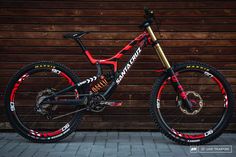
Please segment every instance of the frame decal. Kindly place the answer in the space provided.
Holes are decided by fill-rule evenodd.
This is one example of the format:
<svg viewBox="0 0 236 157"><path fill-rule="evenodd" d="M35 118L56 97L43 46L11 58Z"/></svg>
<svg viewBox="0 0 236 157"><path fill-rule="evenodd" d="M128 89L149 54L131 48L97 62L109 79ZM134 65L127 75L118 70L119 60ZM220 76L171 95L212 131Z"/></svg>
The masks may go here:
<svg viewBox="0 0 236 157"><path fill-rule="evenodd" d="M142 51L140 47L138 47L131 59L129 61L123 69L121 73L116 80L116 83L119 84L126 74L128 70L129 70L132 65L136 60L140 53Z"/></svg>

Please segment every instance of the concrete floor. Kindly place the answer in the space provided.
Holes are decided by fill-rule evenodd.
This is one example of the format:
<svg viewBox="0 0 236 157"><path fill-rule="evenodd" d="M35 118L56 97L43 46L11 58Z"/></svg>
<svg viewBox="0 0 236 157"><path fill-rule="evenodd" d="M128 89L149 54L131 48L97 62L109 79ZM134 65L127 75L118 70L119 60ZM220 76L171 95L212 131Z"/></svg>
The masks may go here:
<svg viewBox="0 0 236 157"><path fill-rule="evenodd" d="M39 157L49 156L52 157L61 156L65 157L69 156L90 157L124 157L128 156L137 157L169 157L173 156L178 157L184 157L188 156L199 157L203 156L210 157L215 157L222 156L226 157L231 156L236 156L236 134L226 133L214 141L204 146L219 145L232 145L232 153L190 153L190 146L185 146L176 144L171 141L158 132L75 132L65 139L57 143L47 144L43 144L33 143L26 140L17 134L15 133L0 133L0 156L8 157L12 156L17 157L32 157L30 156Z"/></svg>

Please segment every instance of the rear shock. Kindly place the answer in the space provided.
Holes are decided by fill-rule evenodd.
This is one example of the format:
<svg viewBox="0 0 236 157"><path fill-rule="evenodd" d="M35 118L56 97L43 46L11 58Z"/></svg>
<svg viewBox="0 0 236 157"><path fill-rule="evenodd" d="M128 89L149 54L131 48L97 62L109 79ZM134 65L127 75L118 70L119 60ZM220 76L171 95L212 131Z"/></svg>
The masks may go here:
<svg viewBox="0 0 236 157"><path fill-rule="evenodd" d="M99 76L101 77L97 80L99 81L97 81L93 84L92 85L91 89L94 93L98 93L101 89L105 88L108 84L108 82L105 76L101 75L103 76Z"/></svg>

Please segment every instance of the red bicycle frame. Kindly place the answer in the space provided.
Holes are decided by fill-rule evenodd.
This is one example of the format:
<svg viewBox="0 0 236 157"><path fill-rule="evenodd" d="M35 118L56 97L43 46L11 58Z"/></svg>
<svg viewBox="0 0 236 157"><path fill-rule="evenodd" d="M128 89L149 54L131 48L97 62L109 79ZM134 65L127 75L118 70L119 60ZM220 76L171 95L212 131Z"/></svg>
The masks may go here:
<svg viewBox="0 0 236 157"><path fill-rule="evenodd" d="M141 34L133 40L128 44L121 50L120 51L110 58L101 60L97 59L94 59L91 54L88 50L85 50L85 53L89 60L92 64L98 64L105 65L103 64L109 65L113 65L113 69L115 73L117 70L117 60L119 59L126 53L133 48L134 45L139 44L140 47L145 46L143 45L149 42L144 43L144 39L148 39L149 37L148 33L146 32L144 32Z"/></svg>
<svg viewBox="0 0 236 157"><path fill-rule="evenodd" d="M186 94L183 88L174 72L171 67L163 51L150 26L150 22L151 21L147 20L141 26L145 28L145 31L133 40L121 50L113 56L111 58L105 59L99 60L101 59L95 59L83 44L80 38L85 33L81 33L80 35L76 34L72 35L80 36L74 38L79 44L91 63L92 64L96 64L97 69L98 71L96 76L93 76L64 89L55 93L52 97L56 95L58 95L71 90L78 89L87 84L90 84L102 75L102 70L101 65L106 65L111 66L113 67L112 72L114 74L114 78L105 92L101 94L105 99L108 99L112 93L112 92L122 80L137 58L141 52L144 46L151 45L153 46L157 53L163 65L166 70L165 70L170 77L172 82L172 84L175 90L182 98L186 105L188 109L192 109L192 105L187 98ZM121 72L118 72L117 67L117 62L124 54L129 52L135 45L139 46L135 49L134 53L130 59L124 67ZM69 105L69 100L68 103Z"/></svg>

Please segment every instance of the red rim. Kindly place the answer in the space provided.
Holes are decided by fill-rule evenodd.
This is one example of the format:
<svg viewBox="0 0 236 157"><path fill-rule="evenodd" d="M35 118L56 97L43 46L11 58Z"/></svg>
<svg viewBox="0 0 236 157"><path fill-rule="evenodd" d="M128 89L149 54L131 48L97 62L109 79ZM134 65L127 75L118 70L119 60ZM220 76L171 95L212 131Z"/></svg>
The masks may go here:
<svg viewBox="0 0 236 157"><path fill-rule="evenodd" d="M68 131L69 131L68 129L70 126L70 124L68 123L61 128L55 131L51 132L40 132L30 129L26 128L30 135L31 137L33 134L33 137L45 137L45 138L57 136L61 134L62 135ZM29 75L30 74L26 73L16 82L10 95L10 107L12 112L15 112L14 102L15 100L15 94L18 89L20 85ZM55 70L56 70L58 75L66 79L70 85L74 85L74 83L69 76L59 70L53 68L51 72L56 73L52 71ZM75 91L76 98L79 98L79 94L77 89L73 90ZM16 113L15 116L17 116ZM17 118L18 120L20 119L18 118Z"/></svg>
<svg viewBox="0 0 236 157"><path fill-rule="evenodd" d="M197 134L193 135L179 132L173 128L167 130L170 130L176 137L183 138L191 140L195 140L204 138L209 135L213 133L213 129L211 129L207 131L204 133ZM221 91L221 92L224 97L224 106L227 110L228 106L228 99L224 88L222 84L216 77L212 75L211 79L215 82L216 82ZM164 88L170 79L170 76L168 79L164 81L164 82L159 89L159 91L157 93L157 100L155 101L159 101L159 104L161 99L161 94ZM160 103L159 106L158 105L157 109L160 110ZM168 126L167 128L169 128Z"/></svg>

